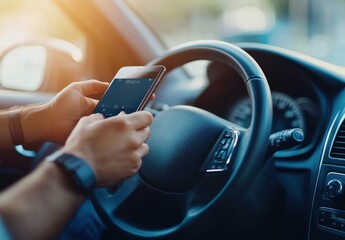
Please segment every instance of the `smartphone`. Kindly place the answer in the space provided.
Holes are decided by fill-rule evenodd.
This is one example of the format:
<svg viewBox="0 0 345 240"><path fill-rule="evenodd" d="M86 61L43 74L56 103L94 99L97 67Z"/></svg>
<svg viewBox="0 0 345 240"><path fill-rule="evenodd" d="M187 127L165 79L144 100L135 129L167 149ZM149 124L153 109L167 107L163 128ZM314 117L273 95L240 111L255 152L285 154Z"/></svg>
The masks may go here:
<svg viewBox="0 0 345 240"><path fill-rule="evenodd" d="M122 111L128 114L137 111L143 110L147 104L156 87L166 70L164 66L156 65L158 66L132 66L122 67L117 73L106 91L96 107L93 113L101 113L106 118L118 115Z"/></svg>

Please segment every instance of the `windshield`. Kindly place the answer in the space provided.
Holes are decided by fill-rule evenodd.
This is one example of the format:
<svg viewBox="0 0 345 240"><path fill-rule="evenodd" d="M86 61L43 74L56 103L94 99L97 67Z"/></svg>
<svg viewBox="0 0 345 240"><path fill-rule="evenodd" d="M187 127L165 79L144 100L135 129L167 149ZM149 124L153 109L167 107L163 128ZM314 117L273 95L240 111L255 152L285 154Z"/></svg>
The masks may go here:
<svg viewBox="0 0 345 240"><path fill-rule="evenodd" d="M233 43L242 42L254 42L275 45L303 53L339 65L345 66L345 0L339 0L326 1L322 0L203 0L158 0L127 0L128 4L141 16L168 48L184 42L201 39L218 39Z"/></svg>

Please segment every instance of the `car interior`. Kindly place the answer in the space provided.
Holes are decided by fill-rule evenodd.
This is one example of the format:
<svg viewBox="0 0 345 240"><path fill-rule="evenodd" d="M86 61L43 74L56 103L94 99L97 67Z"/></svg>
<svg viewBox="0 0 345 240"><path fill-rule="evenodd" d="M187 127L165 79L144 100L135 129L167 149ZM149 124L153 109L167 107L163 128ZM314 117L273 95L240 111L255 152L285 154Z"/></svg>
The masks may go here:
<svg viewBox="0 0 345 240"><path fill-rule="evenodd" d="M345 2L340 0L329 2L317 0L301 1L294 0L202 1L186 1L122 0L63 0L35 1L17 0L0 2L0 10L4 13L0 20L0 80L0 109L48 101L71 82L93 79L110 82L121 66L163 65L168 70L155 92L156 98L145 107L154 115L149 141L150 152L144 159L139 173L110 188L97 188L91 196L95 209L107 227L102 239L314 239L330 240L345 239L345 32ZM55 148L53 144L47 142L0 151L0 189L5 189L32 171L40 159ZM187 27L194 27L200 31L198 35Z"/></svg>

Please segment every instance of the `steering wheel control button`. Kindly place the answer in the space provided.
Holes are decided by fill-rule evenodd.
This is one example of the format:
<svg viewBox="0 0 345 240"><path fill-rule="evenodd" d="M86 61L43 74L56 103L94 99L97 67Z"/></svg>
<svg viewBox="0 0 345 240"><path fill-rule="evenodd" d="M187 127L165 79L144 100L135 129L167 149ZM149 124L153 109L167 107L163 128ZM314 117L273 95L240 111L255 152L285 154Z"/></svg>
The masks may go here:
<svg viewBox="0 0 345 240"><path fill-rule="evenodd" d="M318 225L325 228L343 232L344 234L345 230L345 211L341 211L336 209L321 207L318 210L317 221Z"/></svg>
<svg viewBox="0 0 345 240"><path fill-rule="evenodd" d="M230 131L228 129L224 135L224 138L230 138L234 136L234 134Z"/></svg>
<svg viewBox="0 0 345 240"><path fill-rule="evenodd" d="M214 150L215 148L215 153L214 153L206 170L206 172L222 172L227 170L236 145L237 145L238 137L238 132L237 132L233 130L227 129L222 132L222 133L215 145L216 146L212 149Z"/></svg>

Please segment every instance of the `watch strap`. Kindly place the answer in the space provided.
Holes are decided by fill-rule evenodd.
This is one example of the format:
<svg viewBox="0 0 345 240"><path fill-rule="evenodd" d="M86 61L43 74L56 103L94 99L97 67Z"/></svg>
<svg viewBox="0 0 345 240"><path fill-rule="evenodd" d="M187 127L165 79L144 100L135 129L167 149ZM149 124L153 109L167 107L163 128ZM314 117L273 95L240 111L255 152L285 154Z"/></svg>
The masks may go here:
<svg viewBox="0 0 345 240"><path fill-rule="evenodd" d="M21 124L21 110L15 110L13 111L9 111L8 116L8 125L12 141L12 142L14 146L24 144L24 137Z"/></svg>
<svg viewBox="0 0 345 240"><path fill-rule="evenodd" d="M96 177L93 170L89 164L84 160L74 155L67 153L63 153L58 151L48 157L47 156L47 161L51 161L55 163L65 171L71 179L73 183L78 190L85 195L89 195L95 186L96 181Z"/></svg>

